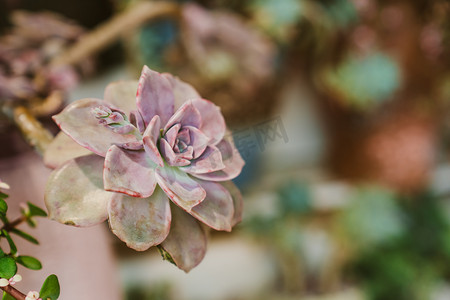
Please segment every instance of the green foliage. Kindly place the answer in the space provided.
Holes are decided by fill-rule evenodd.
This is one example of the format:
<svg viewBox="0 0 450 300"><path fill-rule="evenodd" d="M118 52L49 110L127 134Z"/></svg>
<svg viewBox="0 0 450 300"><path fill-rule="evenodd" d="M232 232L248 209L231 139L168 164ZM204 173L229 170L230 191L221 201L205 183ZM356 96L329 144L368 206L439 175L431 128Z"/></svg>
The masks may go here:
<svg viewBox="0 0 450 300"><path fill-rule="evenodd" d="M311 196L308 187L304 184L300 184L293 182L289 182L278 191L280 201L278 202L281 206L281 211L285 214L305 214L311 212Z"/></svg>
<svg viewBox="0 0 450 300"><path fill-rule="evenodd" d="M168 261L174 265L176 266L176 264L172 257L162 246L158 245L157 247L163 259L163 260L167 260Z"/></svg>
<svg viewBox="0 0 450 300"><path fill-rule="evenodd" d="M251 3L251 9L255 12L257 20L260 26L264 28L268 33L277 38L282 38L287 29L292 27L301 20L303 10L304 1L298 0L280 0L276 1L270 0L253 0Z"/></svg>
<svg viewBox="0 0 450 300"><path fill-rule="evenodd" d="M13 255L17 253L17 248L13 240L7 230L3 229L5 230L2 230L2 236L4 236L6 238L8 243L10 247L10 251Z"/></svg>
<svg viewBox="0 0 450 300"><path fill-rule="evenodd" d="M400 69L395 60L385 54L375 52L364 57L350 56L344 60L333 70L328 70L324 75L324 81L328 88L340 98L344 103L359 109L363 109L370 108L386 100L393 95L400 85L401 78Z"/></svg>
<svg viewBox="0 0 450 300"><path fill-rule="evenodd" d="M12 277L16 274L17 270L17 266L15 261L12 257L6 256L1 258L0 259L0 277L8 279Z"/></svg>
<svg viewBox="0 0 450 300"><path fill-rule="evenodd" d="M3 292L2 300L16 300L16 299L7 293L5 292Z"/></svg>
<svg viewBox="0 0 450 300"><path fill-rule="evenodd" d="M58 279L56 275L52 274L52 275L48 276L44 283L43 284L41 289L39 293L41 298L44 300L54 300L58 299L58 298L60 294L60 287Z"/></svg>
<svg viewBox="0 0 450 300"><path fill-rule="evenodd" d="M17 235L34 244L39 244L38 240L36 239L32 236L31 235L24 232L15 228L11 230L11 233L13 233Z"/></svg>
<svg viewBox="0 0 450 300"><path fill-rule="evenodd" d="M348 236L352 240L353 245L357 247L361 250L366 250L383 243L388 242L402 235L405 231L406 221L402 212L396 201L395 194L387 190L376 187L363 187L353 196L350 207L344 211L341 216L341 221Z"/></svg>
<svg viewBox="0 0 450 300"><path fill-rule="evenodd" d="M29 269L35 270L39 270L43 267L42 266L41 262L37 259L33 257L29 256L19 256L16 258L16 262L24 266Z"/></svg>
<svg viewBox="0 0 450 300"><path fill-rule="evenodd" d="M358 17L357 12L353 3L349 0L336 0L332 1L323 1L323 7L328 16L327 16L333 23L337 28L345 28L356 23L358 21Z"/></svg>
<svg viewBox="0 0 450 300"><path fill-rule="evenodd" d="M37 259L31 256L17 256L17 248L10 234L13 233L34 244L39 244L39 242L31 235L15 228L20 222L25 221L33 228L36 224L32 217L46 217L48 213L28 201L27 206L28 207L21 209L23 217L15 221L11 222L7 218L6 213L8 208L7 203L3 200L9 196L0 192L0 218L3 223L2 229L0 233L0 237L4 237L7 241L10 248L10 253L5 253L4 250L0 248L0 278L4 278L8 279L14 276L17 272L17 262L29 269L36 270L40 270L42 266L41 262ZM55 275L52 275L47 278L42 287L40 294L40 298L53 300L58 298L60 291L58 279ZM4 292L2 298L4 300L10 300L15 298Z"/></svg>
<svg viewBox="0 0 450 300"><path fill-rule="evenodd" d="M5 215L7 211L8 207L7 203L6 202L3 198L0 198L0 214L1 214Z"/></svg>
<svg viewBox="0 0 450 300"><path fill-rule="evenodd" d="M403 199L397 198L398 203L403 203L400 207L407 218L404 229L396 239L392 239L362 252L357 256L350 266L349 271L352 277L359 278L369 295L369 299L376 300L392 299L401 300L420 300L429 298L429 289L432 283L440 279L450 277L450 222L439 199L430 194L423 194Z"/></svg>
<svg viewBox="0 0 450 300"><path fill-rule="evenodd" d="M29 202L27 202L28 207L29 211L29 215L30 217L35 216L47 217L47 213L42 209Z"/></svg>

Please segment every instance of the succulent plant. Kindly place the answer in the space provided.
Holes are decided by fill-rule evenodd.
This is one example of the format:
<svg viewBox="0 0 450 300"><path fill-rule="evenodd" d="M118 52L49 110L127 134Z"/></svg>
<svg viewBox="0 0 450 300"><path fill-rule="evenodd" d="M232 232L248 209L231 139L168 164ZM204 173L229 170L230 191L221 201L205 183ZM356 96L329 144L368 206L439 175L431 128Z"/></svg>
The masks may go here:
<svg viewBox="0 0 450 300"><path fill-rule="evenodd" d="M241 172L244 162L234 146L231 135L227 133L224 119L219 108L210 101L202 99L193 87L171 75L158 73L145 66L139 81L123 81L110 84L105 91L105 100L89 98L75 101L53 118L63 132L79 144L94 153L71 159L61 165L51 174L46 188L45 201L51 218L62 223L83 227L97 224L108 219L112 232L133 249L141 251L157 245L181 269L187 272L201 262L206 250L206 236L201 222L216 230L231 231L232 227L240 221L242 212L242 199L239 191L231 181ZM55 144L50 147L45 160L48 165L55 167L62 161L55 154L59 149L67 148L66 139L55 139Z"/></svg>

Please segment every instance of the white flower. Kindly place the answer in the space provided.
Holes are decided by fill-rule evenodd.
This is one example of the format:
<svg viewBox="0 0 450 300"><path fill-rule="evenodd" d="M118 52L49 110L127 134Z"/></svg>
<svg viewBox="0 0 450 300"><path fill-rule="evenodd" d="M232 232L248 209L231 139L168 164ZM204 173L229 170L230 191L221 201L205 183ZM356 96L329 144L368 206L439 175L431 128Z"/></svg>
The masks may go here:
<svg viewBox="0 0 450 300"><path fill-rule="evenodd" d="M22 276L18 274L17 274L10 278L9 280L4 278L0 278L0 287L4 287L10 285L14 285L16 283L21 281L22 280Z"/></svg>
<svg viewBox="0 0 450 300"><path fill-rule="evenodd" d="M0 287L4 287L9 285L9 281L8 280L4 278L0 278Z"/></svg>
<svg viewBox="0 0 450 300"><path fill-rule="evenodd" d="M29 291L25 299L26 300L41 300L43 299L39 298L39 293L36 291Z"/></svg>
<svg viewBox="0 0 450 300"><path fill-rule="evenodd" d="M0 179L0 189L10 189L10 186L6 183L4 182Z"/></svg>

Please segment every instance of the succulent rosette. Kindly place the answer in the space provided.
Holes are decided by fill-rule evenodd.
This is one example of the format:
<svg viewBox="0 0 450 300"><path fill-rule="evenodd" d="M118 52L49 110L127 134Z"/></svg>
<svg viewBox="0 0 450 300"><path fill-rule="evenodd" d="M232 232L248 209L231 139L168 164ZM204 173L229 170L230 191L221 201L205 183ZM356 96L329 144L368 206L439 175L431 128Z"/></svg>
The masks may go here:
<svg viewBox="0 0 450 300"><path fill-rule="evenodd" d="M58 136L45 155L47 165L58 168L50 175L45 194L45 201L51 218L62 223L82 227L98 224L108 219L111 231L131 248L141 251L157 245L181 270L188 271L201 262L206 250L205 225L216 230L229 231L240 221L242 212L242 199L239 191L231 181L241 172L244 162L234 146L231 136L227 133L224 119L219 108L210 101L202 99L193 87L169 74L161 74L151 70L145 66L138 83L134 81L123 81L110 84L105 91L104 100L89 98L75 101L53 118L64 133L87 150L72 150L67 137ZM60 161L73 157L64 163Z"/></svg>

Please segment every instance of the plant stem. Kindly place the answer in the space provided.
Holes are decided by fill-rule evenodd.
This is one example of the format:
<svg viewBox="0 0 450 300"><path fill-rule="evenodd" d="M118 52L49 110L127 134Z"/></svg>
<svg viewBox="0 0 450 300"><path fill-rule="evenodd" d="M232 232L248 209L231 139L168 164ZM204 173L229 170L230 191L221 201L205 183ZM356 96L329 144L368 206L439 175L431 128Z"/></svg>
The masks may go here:
<svg viewBox="0 0 450 300"><path fill-rule="evenodd" d="M51 60L51 65L73 65L83 60L88 56L92 55L116 41L122 35L132 30L137 28L151 20L163 17L173 16L178 18L180 11L180 6L176 3L160 1L142 1L102 24L92 31L82 36L78 42L55 58Z"/></svg>
<svg viewBox="0 0 450 300"><path fill-rule="evenodd" d="M20 130L22 134L30 145L34 147L39 154L42 155L52 140L54 136L46 129L43 126L31 113L26 107L20 106L15 107L9 106L4 106L3 109L4 113L13 121Z"/></svg>
<svg viewBox="0 0 450 300"><path fill-rule="evenodd" d="M0 228L0 233L2 230L6 230L8 232L10 231L20 224L26 220L26 217L24 216L22 216L11 222L4 224L3 227Z"/></svg>
<svg viewBox="0 0 450 300"><path fill-rule="evenodd" d="M13 287L9 285L8 286L2 287L0 288L4 291L13 297L18 300L25 300L26 296L26 295L21 292Z"/></svg>

